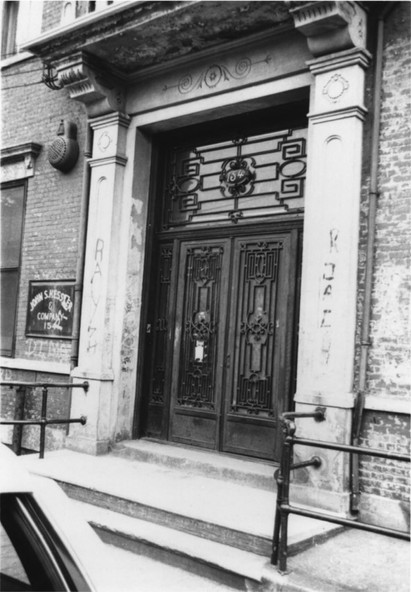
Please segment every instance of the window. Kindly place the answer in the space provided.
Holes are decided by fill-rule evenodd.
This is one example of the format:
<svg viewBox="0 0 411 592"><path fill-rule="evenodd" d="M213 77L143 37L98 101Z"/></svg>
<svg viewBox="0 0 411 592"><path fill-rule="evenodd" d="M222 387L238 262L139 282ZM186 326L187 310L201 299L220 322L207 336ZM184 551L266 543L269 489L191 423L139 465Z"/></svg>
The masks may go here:
<svg viewBox="0 0 411 592"><path fill-rule="evenodd" d="M19 4L18 2L4 1L2 8L2 35L1 58L3 59L15 54L16 52L16 35L18 15Z"/></svg>
<svg viewBox="0 0 411 592"><path fill-rule="evenodd" d="M1 533L2 559L0 569L0 589L6 592L33 590L38 591L89 591L90 587L76 562L55 529L32 496L28 494L18 494L8 493L1 495Z"/></svg>
<svg viewBox="0 0 411 592"><path fill-rule="evenodd" d="M1 355L13 356L15 336L15 329L21 249L22 240L25 193L26 184L22 183L2 186L0 199L1 205L0 211L1 229L0 260L0 285L1 289L0 296L1 320Z"/></svg>
<svg viewBox="0 0 411 592"><path fill-rule="evenodd" d="M3 526L1 524L0 529L0 545L2 562L1 560L1 590L17 590L22 591L27 590L31 590L30 583L25 570L20 560L15 548Z"/></svg>
<svg viewBox="0 0 411 592"><path fill-rule="evenodd" d="M21 45L41 34L43 6L42 0L25 0L21 2L8 0L2 2L2 35L1 58L5 59L14 55L20 51Z"/></svg>
<svg viewBox="0 0 411 592"><path fill-rule="evenodd" d="M68 0L63 3L61 18L61 24L68 24L76 19L97 11L102 10L113 4L114 0L97 0L78 2L74 0Z"/></svg>

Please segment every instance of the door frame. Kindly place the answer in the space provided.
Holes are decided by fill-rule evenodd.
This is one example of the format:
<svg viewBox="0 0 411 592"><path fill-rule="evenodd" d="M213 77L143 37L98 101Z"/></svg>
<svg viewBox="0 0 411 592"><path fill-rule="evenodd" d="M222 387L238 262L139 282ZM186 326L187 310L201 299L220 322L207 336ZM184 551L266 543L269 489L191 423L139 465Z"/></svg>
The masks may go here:
<svg viewBox="0 0 411 592"><path fill-rule="evenodd" d="M149 398L144 396L144 386L147 382L147 371L148 363L147 354L149 349L146 344L146 331L149 315L149 305L153 292L153 287L151 270L157 248L161 241L158 237L161 223L161 191L164 185L164 178L157 171L164 171L167 159L164 145L170 146L170 139L185 137L187 133L194 135L196 128L204 129L204 123L156 134L151 137L152 148L147 212L147 221L145 241L141 310L138 345L136 391L132 431L132 439L144 438L144 424ZM271 218L267 221L263 220L248 222L241 221L241 227L244 233L259 232L263 229L266 234L274 234L294 230L298 232L298 250L296 264L298 272L296 278L294 300L293 337L291 346L290 363L292 370L290 377L290 388L287 394L288 410L292 410L294 404L293 397L296 385L298 342L298 328L302 264L302 235L304 219L304 211L297 214L282 214ZM238 233L237 227L233 225L227 226L221 225L217 229L205 226L201 227L170 228L166 231L168 240L179 246L180 241L176 240L177 236L186 240L199 238L214 239L218 231L223 231L227 239ZM302 126L305 120L299 112L294 121L290 121L290 126ZM236 119L232 117L211 123L219 129L224 127L223 123ZM251 111L253 127L255 125L254 116L258 118L263 111ZM168 426L169 424L170 404L166 411ZM172 294L171 301L176 296ZM206 130L209 124L205 124Z"/></svg>

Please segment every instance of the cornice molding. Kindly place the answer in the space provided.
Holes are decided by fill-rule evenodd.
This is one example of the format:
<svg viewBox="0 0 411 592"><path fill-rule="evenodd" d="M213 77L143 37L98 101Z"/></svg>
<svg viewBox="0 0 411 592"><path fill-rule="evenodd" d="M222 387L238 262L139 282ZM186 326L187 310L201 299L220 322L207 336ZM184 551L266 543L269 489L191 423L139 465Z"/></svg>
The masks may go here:
<svg viewBox="0 0 411 592"><path fill-rule="evenodd" d="M103 157L99 157L88 159L88 163L91 168L102 166L113 165L119 165L124 167L127 163L128 159L126 155L114 155L116 156Z"/></svg>
<svg viewBox="0 0 411 592"><path fill-rule="evenodd" d="M366 30L367 18L365 10L357 2L345 1L332 1L321 0L314 2L305 2L294 8L289 9L293 17L296 29L307 37L308 46L312 54L316 57L353 48L366 48Z"/></svg>
<svg viewBox="0 0 411 592"><path fill-rule="evenodd" d="M2 148L0 152L1 164L4 164L12 161L21 160L28 158L32 159L37 157L40 152L42 148L42 145L37 143L31 142L26 143L4 148Z"/></svg>
<svg viewBox="0 0 411 592"><path fill-rule="evenodd" d="M308 113L307 116L311 123L315 124L318 123L325 123L331 121L335 122L335 121L343 119L354 118L364 121L368 111L365 107L357 106L352 107L344 108L341 109L315 114Z"/></svg>
<svg viewBox="0 0 411 592"><path fill-rule="evenodd" d="M368 68L372 59L370 52L365 49L358 48L354 48L349 50L341 52L326 55L307 62L311 72L314 74L319 74L333 71L337 68L343 68L358 65L364 69Z"/></svg>
<svg viewBox="0 0 411 592"><path fill-rule="evenodd" d="M128 128L131 120L129 116L125 114L116 112L108 115L104 115L93 119L89 122L93 130L103 129L111 125L122 126L120 127Z"/></svg>
<svg viewBox="0 0 411 592"><path fill-rule="evenodd" d="M32 177L34 174L34 166L35 160L42 149L42 145L33 142L26 143L4 148L0 150L1 180L3 182L12 181Z"/></svg>

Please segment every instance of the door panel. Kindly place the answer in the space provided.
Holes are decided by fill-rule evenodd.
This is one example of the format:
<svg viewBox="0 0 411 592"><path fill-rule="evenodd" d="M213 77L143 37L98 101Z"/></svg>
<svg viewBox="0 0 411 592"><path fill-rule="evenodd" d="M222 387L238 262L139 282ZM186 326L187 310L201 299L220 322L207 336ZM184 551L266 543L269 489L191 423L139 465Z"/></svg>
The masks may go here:
<svg viewBox="0 0 411 592"><path fill-rule="evenodd" d="M291 283L289 277L295 273L290 259L291 236L287 234L274 237L249 236L235 239L232 290L228 348L233 362L227 371L225 408L223 432L223 450L271 459L276 453L277 417L285 408L288 395L287 362L288 341L292 330L292 312L289 308Z"/></svg>
<svg viewBox="0 0 411 592"><path fill-rule="evenodd" d="M230 242L226 240L218 241L182 242L179 264L176 318L175 322L173 368L171 403L171 440L199 445L215 449L218 445L219 421L221 402L223 355L228 286L227 279L230 254Z"/></svg>
<svg viewBox="0 0 411 592"><path fill-rule="evenodd" d="M170 385L172 373L172 367L170 360L172 349L172 340L174 333L174 318L176 279L177 268L175 263L177 256L177 248L173 242L165 242L158 245L158 250L155 256L152 296L149 303L149 311L146 332L145 348L147 356L147 362L145 366L145 374L144 409L143 413L144 421L142 428L145 435L162 439L166 439L168 435L170 392Z"/></svg>

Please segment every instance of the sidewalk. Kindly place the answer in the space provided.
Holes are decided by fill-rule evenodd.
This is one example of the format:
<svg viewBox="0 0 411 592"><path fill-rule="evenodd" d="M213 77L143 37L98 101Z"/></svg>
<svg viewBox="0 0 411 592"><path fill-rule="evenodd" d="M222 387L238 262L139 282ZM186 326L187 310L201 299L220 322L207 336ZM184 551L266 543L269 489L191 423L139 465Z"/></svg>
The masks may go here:
<svg viewBox="0 0 411 592"><path fill-rule="evenodd" d="M288 559L288 575L280 575L275 566L267 566L263 579L265 584L263 590L274 592L341 592L355 591L364 592L410 592L410 547L409 542L353 529L347 530L338 535L297 555ZM251 587L252 591L262 589Z"/></svg>

